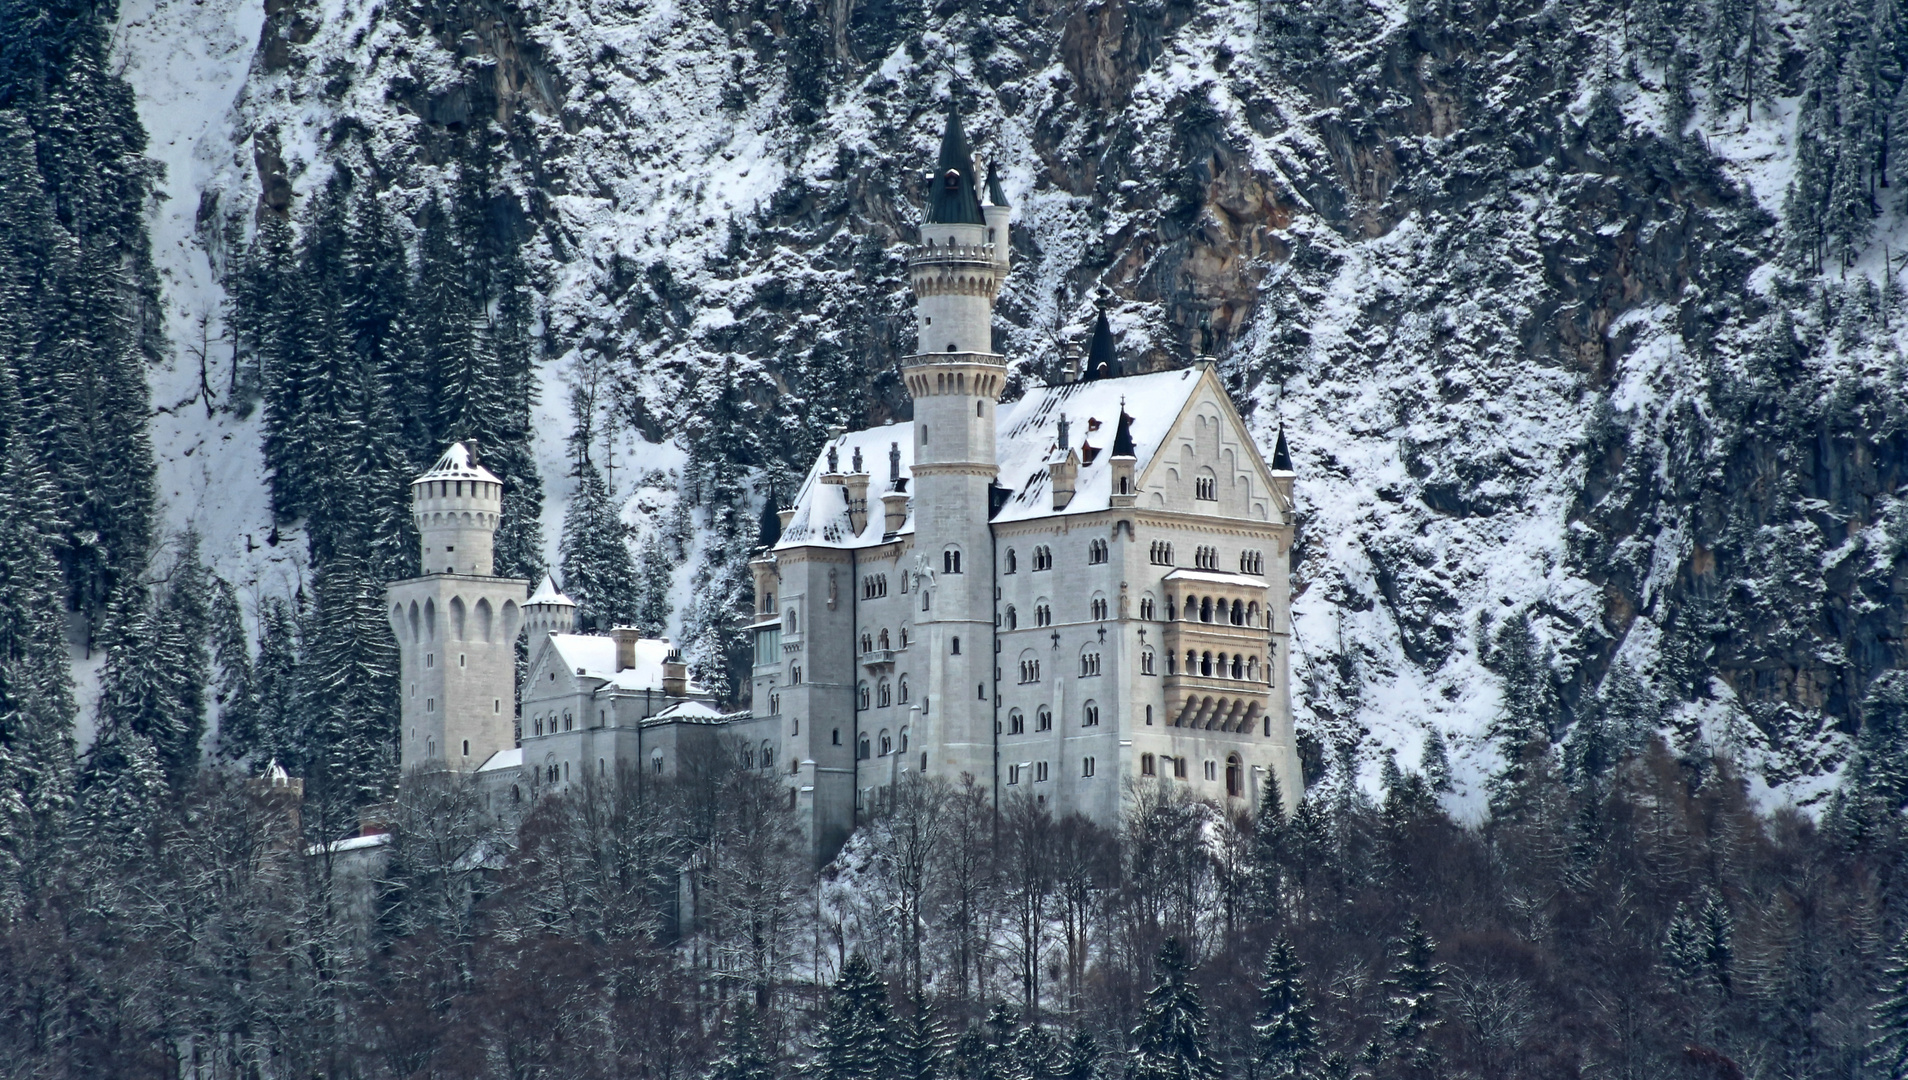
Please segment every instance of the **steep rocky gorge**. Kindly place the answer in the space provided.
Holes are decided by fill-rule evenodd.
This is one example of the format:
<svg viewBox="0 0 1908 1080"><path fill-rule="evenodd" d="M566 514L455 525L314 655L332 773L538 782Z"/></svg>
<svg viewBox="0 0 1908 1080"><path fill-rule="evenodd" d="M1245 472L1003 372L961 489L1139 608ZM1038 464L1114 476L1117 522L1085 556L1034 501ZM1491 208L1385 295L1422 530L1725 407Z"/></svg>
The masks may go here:
<svg viewBox="0 0 1908 1080"><path fill-rule="evenodd" d="M1414 754L1422 729L1456 734L1461 779L1490 769L1484 735L1503 704L1488 645L1505 620L1524 612L1550 657L1556 734L1589 711L1615 662L1641 671L1676 742L1725 741L1768 783L1807 799L1840 762L1871 679L1908 661L1908 483L1900 299L1885 253L1900 213L1890 206L1870 252L1818 272L1793 260L1779 215L1794 157L1807 12L1776 9L1770 87L1748 110L1690 88L1634 37L1638 5L1501 3L924 2L267 0L258 48L198 214L201 242L227 256L260 214L291 214L336 169L369 179L407 217L470 168L491 176L485 220L533 256L542 311L546 404L584 367L613 373L623 423L746 474L747 487L696 492L707 503L784 492L826 428L906 415L895 362L914 345L902 256L949 97L1016 205L1015 271L1001 300L997 337L1019 380L1060 378L1097 302L1107 303L1127 357L1163 367L1214 354L1262 434L1286 426L1300 470L1301 722L1319 742Z"/></svg>

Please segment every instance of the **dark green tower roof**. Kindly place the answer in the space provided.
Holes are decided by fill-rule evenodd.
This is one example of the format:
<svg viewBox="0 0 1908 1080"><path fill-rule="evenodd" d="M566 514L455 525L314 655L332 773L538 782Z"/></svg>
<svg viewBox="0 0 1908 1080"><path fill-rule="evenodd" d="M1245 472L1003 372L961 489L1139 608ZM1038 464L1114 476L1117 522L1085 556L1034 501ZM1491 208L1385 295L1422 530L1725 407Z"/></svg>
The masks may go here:
<svg viewBox="0 0 1908 1080"><path fill-rule="evenodd" d="M994 207L1007 208L1009 204L999 181L996 163L990 161L986 182L988 200Z"/></svg>
<svg viewBox="0 0 1908 1080"><path fill-rule="evenodd" d="M1136 457L1136 451L1131 431L1132 418L1124 409L1124 397L1121 400L1119 420L1111 450L1112 457Z"/></svg>
<svg viewBox="0 0 1908 1080"><path fill-rule="evenodd" d="M958 113L951 102L929 201L928 224L985 224L977 196L977 181L970 148L961 125Z"/></svg>
<svg viewBox="0 0 1908 1080"><path fill-rule="evenodd" d="M1279 427L1271 466L1272 470L1289 472L1294 471L1288 448L1283 425Z"/></svg>
<svg viewBox="0 0 1908 1080"><path fill-rule="evenodd" d="M1103 308L1098 313L1088 352L1086 368L1082 376L1082 381L1089 381L1101 378L1119 377L1122 373L1116 353L1114 340Z"/></svg>

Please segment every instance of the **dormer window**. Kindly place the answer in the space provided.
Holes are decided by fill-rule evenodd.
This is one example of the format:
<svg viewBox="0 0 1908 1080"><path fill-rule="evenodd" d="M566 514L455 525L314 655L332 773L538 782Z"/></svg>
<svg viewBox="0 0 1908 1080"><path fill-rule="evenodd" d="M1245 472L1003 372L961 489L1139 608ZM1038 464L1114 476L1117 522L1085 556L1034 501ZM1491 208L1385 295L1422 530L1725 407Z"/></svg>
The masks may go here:
<svg viewBox="0 0 1908 1080"><path fill-rule="evenodd" d="M944 175L944 185L949 190L958 190L960 186L960 172L956 169L948 169ZM950 238L950 245L952 242L952 238Z"/></svg>

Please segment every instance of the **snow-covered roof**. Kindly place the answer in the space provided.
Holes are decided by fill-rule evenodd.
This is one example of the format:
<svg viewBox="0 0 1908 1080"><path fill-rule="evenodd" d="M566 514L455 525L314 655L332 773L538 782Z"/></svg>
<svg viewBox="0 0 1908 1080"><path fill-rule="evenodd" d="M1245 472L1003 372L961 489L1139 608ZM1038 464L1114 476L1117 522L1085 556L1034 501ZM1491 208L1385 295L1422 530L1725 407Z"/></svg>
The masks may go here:
<svg viewBox="0 0 1908 1080"><path fill-rule="evenodd" d="M795 513L775 546L782 548L803 546L854 547L881 543L885 535L885 510L880 496L890 493L890 452L899 451L901 477L911 477L913 446L913 422L907 421L846 433L829 440L819 452L794 500ZM820 483L820 477L828 472L828 450L835 449L837 471L845 475L852 470L856 450L862 454L862 468L869 478L867 519L860 533L852 529L845 486ZM897 533L912 532L912 512Z"/></svg>
<svg viewBox="0 0 1908 1080"><path fill-rule="evenodd" d="M526 606L535 605L562 606L575 607L574 602L560 591L551 576L547 572L542 582L526 602Z"/></svg>
<svg viewBox="0 0 1908 1080"><path fill-rule="evenodd" d="M1179 568L1171 571L1165 575L1163 581L1190 581L1226 585L1244 585L1252 587L1264 587L1266 583L1265 579L1259 576L1220 571L1208 571Z"/></svg>
<svg viewBox="0 0 1908 1080"><path fill-rule="evenodd" d="M523 751L521 747L514 747L493 753L478 769L477 773L520 769L523 761Z"/></svg>
<svg viewBox="0 0 1908 1080"><path fill-rule="evenodd" d="M652 720L673 720L710 721L722 719L726 714L701 701L681 701L655 714Z"/></svg>
<svg viewBox="0 0 1908 1080"><path fill-rule="evenodd" d="M500 483L499 478L475 462L470 448L464 442L454 442L432 468L417 478L417 482L441 480L469 480Z"/></svg>
<svg viewBox="0 0 1908 1080"><path fill-rule="evenodd" d="M324 853L338 854L374 848L388 845L392 839L389 832L353 837L327 844L310 845L306 850L307 856L314 856Z"/></svg>
<svg viewBox="0 0 1908 1080"><path fill-rule="evenodd" d="M661 691L663 687L664 665L676 648L670 641L658 639L639 639L635 644L634 665L620 672L616 670L616 640L608 636L572 634L554 634L548 638L564 667L583 676L602 680L618 689ZM686 689L690 695L702 695L704 691L692 682Z"/></svg>
<svg viewBox="0 0 1908 1080"><path fill-rule="evenodd" d="M1002 522L1106 510L1110 507L1112 449L1124 407L1134 448L1136 477L1142 474L1197 389L1201 371L1193 368L1118 378L1106 378L1033 388L1021 399L1001 406L997 418L998 482L1012 494L994 520ZM847 548L880 544L887 536L881 496L889 492L890 447L899 450L901 477L911 478L914 424L910 421L845 433L824 443L795 498L793 515L776 548L808 546ZM836 473L849 474L856 450L862 454L862 471L869 476L867 518L858 532L851 527L846 486L820 483L828 471L828 450L836 451ZM1053 510L1048 462L1067 457L1058 447L1058 424L1063 413L1070 424L1069 447L1080 459L1073 498L1064 510ZM897 533L912 532L913 512Z"/></svg>

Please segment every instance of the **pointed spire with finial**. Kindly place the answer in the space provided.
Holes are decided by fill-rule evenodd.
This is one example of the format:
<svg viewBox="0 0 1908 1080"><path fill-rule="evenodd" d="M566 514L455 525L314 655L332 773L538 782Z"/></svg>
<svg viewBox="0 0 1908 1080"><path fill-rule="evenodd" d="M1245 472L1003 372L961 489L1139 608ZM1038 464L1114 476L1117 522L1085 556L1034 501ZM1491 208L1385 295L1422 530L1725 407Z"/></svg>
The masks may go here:
<svg viewBox="0 0 1908 1080"><path fill-rule="evenodd" d="M1085 370L1081 381L1089 381L1101 378L1118 377L1121 373L1113 336L1106 314L1106 303L1103 297L1100 302L1095 324L1090 342Z"/></svg>
<svg viewBox="0 0 1908 1080"><path fill-rule="evenodd" d="M1009 204L999 181L997 163L990 161L986 179L986 186L988 202L995 207L1007 208Z"/></svg>
<svg viewBox="0 0 1908 1080"><path fill-rule="evenodd" d="M928 224L984 224L985 220L980 207L977 192L978 186L970 148L962 127L957 109L951 97L948 116L929 202Z"/></svg>
<svg viewBox="0 0 1908 1080"><path fill-rule="evenodd" d="M1132 418L1124 409L1124 396L1120 402L1120 414L1115 436L1111 448L1111 456L1116 457L1136 457L1136 451L1131 431Z"/></svg>
<svg viewBox="0 0 1908 1080"><path fill-rule="evenodd" d="M1295 472L1289 452L1284 428L1282 422L1279 427L1271 465L1272 471L1289 472Z"/></svg>

